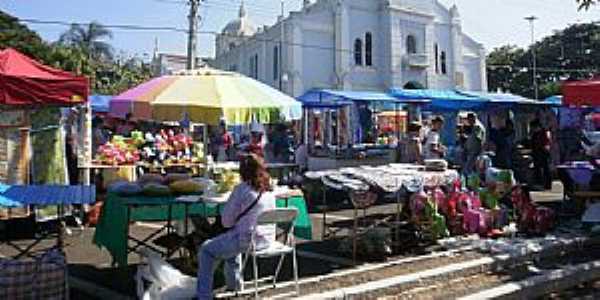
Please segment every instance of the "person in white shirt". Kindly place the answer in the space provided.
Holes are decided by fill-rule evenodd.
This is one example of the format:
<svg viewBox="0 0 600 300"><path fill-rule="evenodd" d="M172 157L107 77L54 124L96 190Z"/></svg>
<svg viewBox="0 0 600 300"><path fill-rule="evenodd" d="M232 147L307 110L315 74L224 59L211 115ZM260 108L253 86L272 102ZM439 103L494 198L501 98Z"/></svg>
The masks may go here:
<svg viewBox="0 0 600 300"><path fill-rule="evenodd" d="M444 119L440 116L436 116L431 122L432 126L425 138L424 143L423 154L425 159L440 159L444 157L446 149L442 144L440 136L440 132L442 128L444 123Z"/></svg>
<svg viewBox="0 0 600 300"><path fill-rule="evenodd" d="M243 279L241 273L241 254L245 252L250 245L253 232L255 232L255 242L258 250L265 249L275 240L276 230L274 225L257 226L257 219L260 213L276 208L275 197L271 191L270 178L263 159L254 153L242 157L240 161L240 174L243 182L236 186L232 192L221 214L223 226L230 230L218 236L203 243L198 252L198 261L199 265L198 272L197 295L198 299L212 299L213 293L213 276L215 266L222 260L225 264L225 277L228 290L239 290Z"/></svg>

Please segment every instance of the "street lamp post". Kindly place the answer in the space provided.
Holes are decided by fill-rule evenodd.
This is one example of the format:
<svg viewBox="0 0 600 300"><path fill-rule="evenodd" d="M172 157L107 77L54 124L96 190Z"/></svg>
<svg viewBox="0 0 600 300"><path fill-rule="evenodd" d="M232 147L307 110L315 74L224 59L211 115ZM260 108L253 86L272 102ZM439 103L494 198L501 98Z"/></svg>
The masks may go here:
<svg viewBox="0 0 600 300"><path fill-rule="evenodd" d="M278 54L277 52L279 62L277 68L278 66L279 91L283 91L283 66L283 50L284 40L285 30L284 26L285 8L285 4L284 0L281 0L281 19L280 23L281 31L279 47Z"/></svg>
<svg viewBox="0 0 600 300"><path fill-rule="evenodd" d="M532 59L532 63L533 83L535 99L538 100L539 96L538 82L537 77L537 63L535 41L535 22L538 18L536 16L532 15L533 16L526 17L525 20L529 21L531 30L531 43Z"/></svg>

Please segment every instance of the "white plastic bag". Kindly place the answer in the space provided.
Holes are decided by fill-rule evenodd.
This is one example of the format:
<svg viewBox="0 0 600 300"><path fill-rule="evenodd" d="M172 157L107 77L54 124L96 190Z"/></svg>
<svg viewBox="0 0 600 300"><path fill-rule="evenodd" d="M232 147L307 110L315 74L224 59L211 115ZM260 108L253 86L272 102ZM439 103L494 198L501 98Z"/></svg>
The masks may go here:
<svg viewBox="0 0 600 300"><path fill-rule="evenodd" d="M139 266L136 275L137 289L138 297L145 300L190 299L196 296L197 279L183 274L164 260L156 253L148 249L142 249L141 255L147 264ZM149 282L150 286L146 289L144 281Z"/></svg>

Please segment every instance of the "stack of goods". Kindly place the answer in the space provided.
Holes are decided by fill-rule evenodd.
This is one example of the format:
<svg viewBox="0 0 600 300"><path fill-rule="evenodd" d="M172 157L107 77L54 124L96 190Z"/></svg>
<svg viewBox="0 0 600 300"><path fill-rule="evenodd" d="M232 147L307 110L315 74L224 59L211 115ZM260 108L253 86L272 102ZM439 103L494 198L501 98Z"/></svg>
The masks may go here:
<svg viewBox="0 0 600 300"><path fill-rule="evenodd" d="M437 171L442 172L447 170L448 168L448 163L446 160L442 159L429 159L431 160L426 160L424 161L426 169L426 170L431 171Z"/></svg>
<svg viewBox="0 0 600 300"><path fill-rule="evenodd" d="M425 233L429 233L434 240L448 235L477 234L484 236L496 236L508 234L512 234L509 224L513 218L520 232L539 235L544 234L553 228L555 221L555 213L549 208L537 205L532 202L528 192L519 186L509 189L507 194L500 193L497 187L490 185L486 188L481 188L475 191L462 191L458 181L451 192L447 194L439 187L426 193L422 191L413 195L409 201L413 223L419 226ZM511 200L513 209L508 208L500 203L503 198Z"/></svg>
<svg viewBox="0 0 600 300"><path fill-rule="evenodd" d="M528 191L521 187L517 187L512 192L511 198L514 206L517 217L517 228L522 232L539 235L544 234L553 228L555 224L556 218L554 211L549 208L535 204L531 199Z"/></svg>
<svg viewBox="0 0 600 300"><path fill-rule="evenodd" d="M435 193L431 197L422 191L413 195L410 200L410 207L412 215L412 221L434 240L441 238L448 237L450 233L446 224L446 218L440 214L438 204Z"/></svg>
<svg viewBox="0 0 600 300"><path fill-rule="evenodd" d="M203 192L206 187L204 182L192 179L188 174L171 174L164 176L157 174L143 174L137 182L115 182L108 187L109 192L117 194L121 196L131 196L142 195L152 197L156 197L176 195L195 195Z"/></svg>

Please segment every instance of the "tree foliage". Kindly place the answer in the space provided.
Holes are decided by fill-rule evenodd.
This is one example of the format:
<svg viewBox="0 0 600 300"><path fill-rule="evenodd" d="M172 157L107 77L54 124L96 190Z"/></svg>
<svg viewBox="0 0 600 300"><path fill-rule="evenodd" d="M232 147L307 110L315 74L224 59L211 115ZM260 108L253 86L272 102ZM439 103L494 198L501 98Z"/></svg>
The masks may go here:
<svg viewBox="0 0 600 300"><path fill-rule="evenodd" d="M532 63L532 49L536 49L538 78L540 98L546 97L559 93L559 84L561 80L588 78L599 72L600 66L600 26L591 23L573 25L561 31L558 31L536 43L533 48L524 49L514 46L505 46L494 49L487 57L488 71L488 83L490 91L503 90L529 97L534 97Z"/></svg>
<svg viewBox="0 0 600 300"><path fill-rule="evenodd" d="M105 39L112 39L112 32L102 25L96 22L92 22L86 27L79 24L72 24L69 30L68 30L61 35L59 39L59 43L69 46L83 49L92 56L91 57L97 60L102 59L113 59L113 50L111 45Z"/></svg>
<svg viewBox="0 0 600 300"><path fill-rule="evenodd" d="M597 4L598 2L598 0L576 0L579 5L579 9L583 9L587 10L588 9L593 5Z"/></svg>
<svg viewBox="0 0 600 300"><path fill-rule="evenodd" d="M139 59L135 57L117 60L113 56L113 49L106 40L113 34L100 24L94 22L85 28L81 26L73 26L63 34L58 42L50 43L43 40L38 34L19 23L17 19L5 13L0 10L0 49L11 47L45 64L90 78L92 92L102 94L117 94L149 79L152 75L150 67Z"/></svg>

